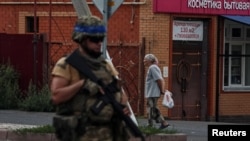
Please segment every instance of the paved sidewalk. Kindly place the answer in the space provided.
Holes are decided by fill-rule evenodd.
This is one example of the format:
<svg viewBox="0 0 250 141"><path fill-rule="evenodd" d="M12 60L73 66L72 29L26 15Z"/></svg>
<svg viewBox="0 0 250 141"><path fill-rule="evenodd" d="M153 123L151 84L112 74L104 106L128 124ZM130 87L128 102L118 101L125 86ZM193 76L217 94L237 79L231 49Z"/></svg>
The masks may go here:
<svg viewBox="0 0 250 141"><path fill-rule="evenodd" d="M0 110L0 131L2 130L6 130L22 128L33 127L41 125L51 125L52 123L52 118L54 114L55 113L35 112L18 111L14 110ZM169 129L175 129L179 131L181 133L183 133L187 135L187 141L207 141L207 126L210 124L230 124L228 123L209 122L191 121L186 121L170 120L168 121L170 124ZM147 124L147 120L145 119L138 119L138 125L143 126ZM155 125L159 127L159 124Z"/></svg>

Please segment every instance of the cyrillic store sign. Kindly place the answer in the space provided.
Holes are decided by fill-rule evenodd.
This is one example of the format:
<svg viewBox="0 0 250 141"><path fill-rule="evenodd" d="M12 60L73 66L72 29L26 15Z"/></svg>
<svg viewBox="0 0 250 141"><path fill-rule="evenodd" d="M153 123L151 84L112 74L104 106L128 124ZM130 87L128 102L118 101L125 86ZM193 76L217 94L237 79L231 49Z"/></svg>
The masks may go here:
<svg viewBox="0 0 250 141"><path fill-rule="evenodd" d="M222 15L250 15L250 0L154 0L153 3L153 11L156 12L176 13L182 13L199 14L203 14Z"/></svg>
<svg viewBox="0 0 250 141"><path fill-rule="evenodd" d="M202 41L203 39L203 22L201 21L184 21L174 20L173 23L173 40L177 40L194 41Z"/></svg>

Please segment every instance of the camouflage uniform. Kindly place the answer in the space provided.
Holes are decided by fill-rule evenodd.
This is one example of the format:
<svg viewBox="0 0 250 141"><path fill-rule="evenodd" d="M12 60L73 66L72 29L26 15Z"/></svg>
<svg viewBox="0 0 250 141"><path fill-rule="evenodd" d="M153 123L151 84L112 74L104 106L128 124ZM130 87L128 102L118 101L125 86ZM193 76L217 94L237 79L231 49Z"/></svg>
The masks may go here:
<svg viewBox="0 0 250 141"><path fill-rule="evenodd" d="M70 141L128 141L128 133L122 121L118 117L111 104L107 104L98 115L94 114L90 109L90 108L98 99L99 86L95 83L88 79L88 76L84 76L80 74L77 70L65 61L66 57L62 57L56 64L52 71L52 75L60 76L66 79L72 84L82 79L86 79L82 88L73 98L68 101L57 106L57 115L67 117L71 117L66 121L70 124L69 128L73 127L72 128L75 132L70 134L74 134ZM72 38L75 42L80 43L84 40L85 36L105 36L105 31L104 24L96 17L93 16L89 17L84 17L78 20L74 29L72 36ZM93 59L93 58L86 56L82 56L87 60L86 62L89 67L98 78L102 79L104 84L108 84L112 82L113 78L119 74L114 67L101 56L98 58ZM123 92L119 91L114 94L116 100L120 103L122 93ZM61 131L62 136L65 131ZM64 130L65 127L59 127Z"/></svg>

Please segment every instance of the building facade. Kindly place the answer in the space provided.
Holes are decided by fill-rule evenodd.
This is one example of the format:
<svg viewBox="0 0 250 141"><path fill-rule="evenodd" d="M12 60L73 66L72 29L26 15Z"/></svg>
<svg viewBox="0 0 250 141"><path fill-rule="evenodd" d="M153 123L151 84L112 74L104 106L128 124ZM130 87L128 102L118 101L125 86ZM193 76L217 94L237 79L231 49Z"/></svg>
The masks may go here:
<svg viewBox="0 0 250 141"><path fill-rule="evenodd" d="M249 13L249 1L244 0L234 1L215 0L211 1L181 0L174 1L154 0L152 4L153 11L151 16L162 16L166 20L169 30L166 35L170 35L165 39L169 40L168 47L169 53L167 59L169 64L161 64L169 67L168 87L174 94L174 98L178 105L169 112L171 118L184 119L212 120L221 121L235 121L244 122L249 121L249 106L247 102L249 98L248 71L248 62L249 58L248 47L248 33L249 23L247 22Z"/></svg>
<svg viewBox="0 0 250 141"><path fill-rule="evenodd" d="M219 121L240 122L249 122L250 112L248 100L250 100L250 77L249 68L250 46L249 42L250 30L248 19L250 2L247 0L239 0L236 2L232 0L214 0L210 1L202 0L124 0L120 7L112 14L108 21L108 26L107 46L111 54L110 55L119 71L123 74L122 78L131 78L129 84L134 84L129 90L136 88L129 97L134 111L139 115L145 115L145 104L143 94L143 84L146 68L142 65L143 57L146 53L153 53L158 57L161 70L166 84L166 88L172 92L175 103L175 107L169 110L161 105L161 99L159 102L160 109L168 119L183 120ZM0 26L0 32L8 34L34 34L34 32L45 34L48 45L49 60L47 70L51 68L59 57L71 51L75 46L71 39L71 31L77 16L70 0L58 0L54 1L44 0L24 0L15 1L11 0L0 0L1 15ZM86 1L92 13L102 18L103 15L91 0Z"/></svg>

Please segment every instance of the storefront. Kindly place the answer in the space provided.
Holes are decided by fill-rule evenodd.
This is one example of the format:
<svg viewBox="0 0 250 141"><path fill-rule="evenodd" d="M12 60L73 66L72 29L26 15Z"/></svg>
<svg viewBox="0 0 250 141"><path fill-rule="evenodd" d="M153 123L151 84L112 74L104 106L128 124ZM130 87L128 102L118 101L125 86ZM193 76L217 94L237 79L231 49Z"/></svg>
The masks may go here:
<svg viewBox="0 0 250 141"><path fill-rule="evenodd" d="M242 122L249 121L250 113L249 105L250 95L250 23L250 0L177 0L173 1L169 0L153 0L153 9L154 15L163 15L169 17L169 59L169 76L167 79L168 88L173 92L176 106L169 111L169 119L192 120L204 120L227 121Z"/></svg>

